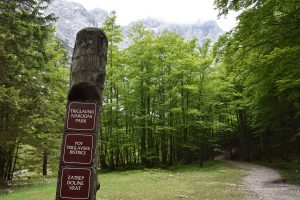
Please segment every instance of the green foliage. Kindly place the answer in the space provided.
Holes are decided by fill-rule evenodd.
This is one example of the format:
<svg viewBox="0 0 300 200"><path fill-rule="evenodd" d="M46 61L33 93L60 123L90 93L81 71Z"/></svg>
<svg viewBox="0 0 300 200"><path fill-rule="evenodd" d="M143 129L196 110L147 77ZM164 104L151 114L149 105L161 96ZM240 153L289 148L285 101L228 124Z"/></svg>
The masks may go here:
<svg viewBox="0 0 300 200"><path fill-rule="evenodd" d="M206 101L206 87L213 59L209 51L210 45L209 39L203 46L197 45L196 40L188 41L176 34L165 30L155 37L140 21L131 27L129 38L131 42L129 47L120 51L117 44L121 41L120 28L116 23L115 12L112 12L105 21L103 28L108 36L110 47L108 51L108 61L103 110L101 138L101 164L102 168L129 165L141 163L147 166L154 166L159 163L170 164L181 160L188 162L199 160L203 161L213 155L212 151L214 134L211 125L211 120L206 113L210 106Z"/></svg>
<svg viewBox="0 0 300 200"><path fill-rule="evenodd" d="M293 139L299 129L300 120L299 115L299 85L300 73L299 69L300 61L298 56L300 41L298 36L300 29L298 25L300 20L298 1L279 1L275 0L259 1L225 1L221 0L216 2L216 6L220 9L220 14L225 14L230 10L243 10L239 17L239 23L236 28L222 37L218 42L214 49L217 61L222 63L226 70L226 75L237 92L239 92L237 100L230 98L226 100L229 104L233 104L239 108L247 111L247 128L253 144L260 142L260 149L253 152L253 156L265 156L271 159L271 155L283 157L281 159L287 159L290 153L296 153L298 149L290 149L289 146L296 146L300 143Z"/></svg>
<svg viewBox="0 0 300 200"><path fill-rule="evenodd" d="M17 157L16 157L21 144L28 144L41 150L47 149L53 147L52 143L57 141L57 133L60 133L62 129L66 90L67 84L67 72L65 68L66 62L66 53L58 40L54 35L54 30L50 22L53 21L53 15L45 16L42 11L50 1L48 0L40 0L32 1L26 0L24 1L0 1L0 6L1 10L0 15L0 60L1 64L0 77L0 125L1 129L0 148L0 156L1 160L0 171L0 177L7 179L11 179Z"/></svg>
<svg viewBox="0 0 300 200"><path fill-rule="evenodd" d="M271 155L287 160L290 153L299 153L300 96L299 91L300 87L299 28L300 17L298 1L260 0L215 0L220 15L225 15L231 10L240 12L238 26L221 37L214 45L209 39L200 46L195 39L187 40L177 34L166 30L154 35L140 22L133 24L126 39L122 34L121 27L116 23L117 17L115 11L111 12L102 27L106 34L109 42L101 125L100 164L102 168L130 167L141 164L148 167L172 165L177 162L188 163L196 162L203 166L203 161L213 158L217 152L228 151L231 158L246 159L264 157L272 159ZM65 110L68 70L64 67L67 63L65 51L57 38L53 35L52 16L43 16L42 11L49 1L26 0L21 2L15 1L0 1L0 66L0 124L1 128L0 143L0 176L6 179L11 179L12 171L24 168L34 169L46 157L52 161L57 161ZM119 47L123 40L129 41L129 46L123 49ZM27 149L30 160L28 166L24 159ZM47 164L54 171L55 165ZM16 154L20 156L15 165Z"/></svg>

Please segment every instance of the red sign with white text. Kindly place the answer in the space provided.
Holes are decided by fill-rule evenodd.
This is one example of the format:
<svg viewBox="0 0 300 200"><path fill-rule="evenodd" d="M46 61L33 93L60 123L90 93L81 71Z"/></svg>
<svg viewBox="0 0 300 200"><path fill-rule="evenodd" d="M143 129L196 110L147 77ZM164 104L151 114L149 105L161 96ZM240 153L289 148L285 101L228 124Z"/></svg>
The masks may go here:
<svg viewBox="0 0 300 200"><path fill-rule="evenodd" d="M65 200L70 199L85 200L89 199L90 192L91 174L91 169L87 168L67 168L67 167L62 169L60 183L60 198Z"/></svg>
<svg viewBox="0 0 300 200"><path fill-rule="evenodd" d="M73 102L69 102L68 108L67 111L68 115L66 125L66 130L71 131L95 131L96 121L97 107L96 103Z"/></svg>
<svg viewBox="0 0 300 200"><path fill-rule="evenodd" d="M66 163L71 164L69 163L76 164L91 164L92 162L92 158L94 142L94 136L90 134L85 134L67 133L65 135L63 147L64 147L63 154L63 162Z"/></svg>

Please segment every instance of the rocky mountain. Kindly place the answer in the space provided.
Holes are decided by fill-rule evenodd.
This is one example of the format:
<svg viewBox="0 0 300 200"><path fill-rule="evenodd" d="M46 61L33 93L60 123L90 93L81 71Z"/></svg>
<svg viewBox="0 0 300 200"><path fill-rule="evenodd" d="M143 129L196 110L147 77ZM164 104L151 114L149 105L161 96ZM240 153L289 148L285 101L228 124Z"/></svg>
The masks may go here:
<svg viewBox="0 0 300 200"><path fill-rule="evenodd" d="M196 23L192 24L172 24L163 22L155 19L149 18L147 19L142 20L144 24L148 27L149 27L153 34L157 34L159 32L163 30L167 30L178 33L182 36L187 39L191 39L196 38L198 39L199 43L202 43L208 38L212 39L214 42L223 32L216 22L212 20L211 21L201 22L200 21Z"/></svg>
<svg viewBox="0 0 300 200"><path fill-rule="evenodd" d="M62 39L68 49L71 51L74 45L76 34L78 31L85 27L101 27L105 19L109 12L99 8L91 10L86 10L81 4L65 0L54 0L49 6L45 12L47 14L54 13L57 18L56 24L56 32L58 36ZM167 23L156 19L148 18L142 20L145 25L150 29L153 34L156 34L165 29L175 32L181 35L187 39L197 38L200 45L205 39L210 38L214 41L224 32L220 29L215 21L200 22L192 24L173 24ZM129 33L129 28L135 23L133 22L126 26L121 27L123 32L125 36ZM129 41L125 40L121 45L122 47L126 47Z"/></svg>
<svg viewBox="0 0 300 200"><path fill-rule="evenodd" d="M105 19L108 14L105 10L99 8L88 11L81 4L73 2L70 2L66 0L54 0L48 7L45 12L47 14L53 13L57 18L56 23L55 21L56 31L57 35L62 39L68 49L72 49L74 45L76 34L78 31L85 27L101 27Z"/></svg>

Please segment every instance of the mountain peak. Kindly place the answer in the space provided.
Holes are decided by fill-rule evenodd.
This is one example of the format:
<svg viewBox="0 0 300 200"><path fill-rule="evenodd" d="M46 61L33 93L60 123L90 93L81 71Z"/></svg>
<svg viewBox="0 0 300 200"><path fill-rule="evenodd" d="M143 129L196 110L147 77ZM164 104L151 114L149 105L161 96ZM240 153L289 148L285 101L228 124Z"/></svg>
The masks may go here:
<svg viewBox="0 0 300 200"><path fill-rule="evenodd" d="M47 14L54 13L58 18L55 24L56 26L56 32L58 36L62 39L69 50L73 48L76 37L76 33L83 28L88 27L102 27L106 17L108 16L108 12L100 8L96 8L89 11L85 9L83 5L67 0L54 0L49 6L45 12ZM214 42L223 32L214 20L202 22L202 20L192 24L187 24L167 23L162 20L154 18L148 18L140 20L147 26L154 35L164 30L168 30L179 34L187 39L197 38L200 44L204 42L207 38L211 38ZM126 36L129 32L129 28L135 23L133 22L128 25L122 27L123 34ZM129 44L122 44L123 47Z"/></svg>

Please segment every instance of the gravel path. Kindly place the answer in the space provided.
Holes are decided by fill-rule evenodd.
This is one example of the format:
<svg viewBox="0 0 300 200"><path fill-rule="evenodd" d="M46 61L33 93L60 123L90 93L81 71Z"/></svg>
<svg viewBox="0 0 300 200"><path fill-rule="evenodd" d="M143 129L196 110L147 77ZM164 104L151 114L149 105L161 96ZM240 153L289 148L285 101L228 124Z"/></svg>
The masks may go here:
<svg viewBox="0 0 300 200"><path fill-rule="evenodd" d="M244 199L249 200L300 200L300 187L298 186L287 184L286 181L280 175L276 170L266 167L254 164L244 162L228 161L230 160L218 159L225 162L238 167L247 171L248 175L244 179L243 183L248 193Z"/></svg>

